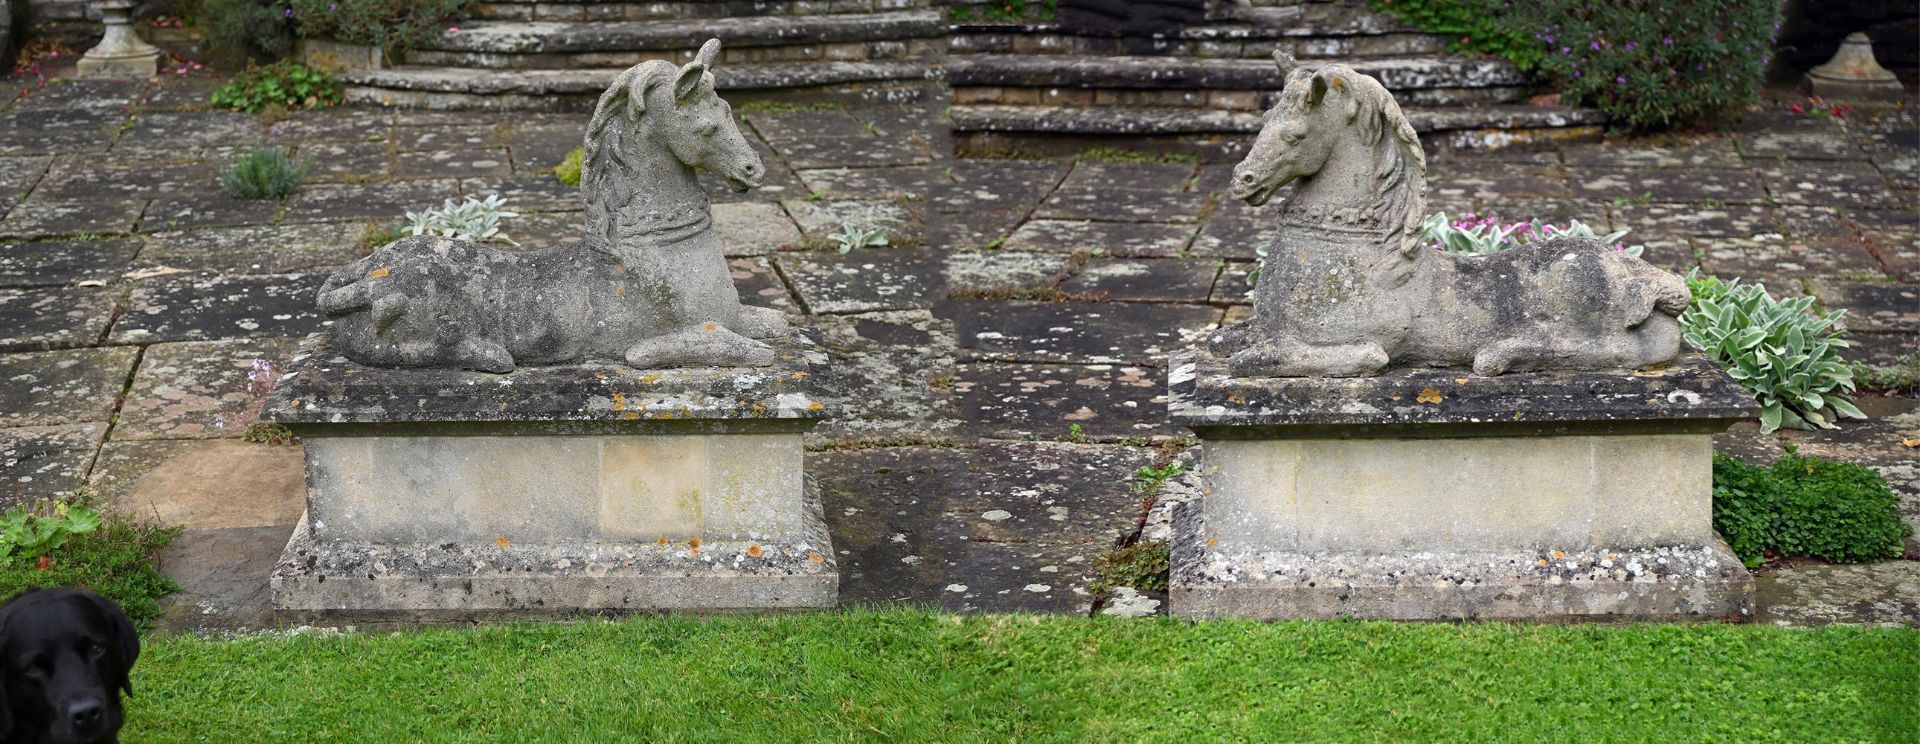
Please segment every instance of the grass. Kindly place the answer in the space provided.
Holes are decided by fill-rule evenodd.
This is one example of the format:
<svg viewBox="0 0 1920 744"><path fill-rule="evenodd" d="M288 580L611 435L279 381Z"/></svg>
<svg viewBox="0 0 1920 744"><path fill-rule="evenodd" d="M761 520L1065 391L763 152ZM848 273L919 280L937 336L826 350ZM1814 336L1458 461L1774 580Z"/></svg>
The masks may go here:
<svg viewBox="0 0 1920 744"><path fill-rule="evenodd" d="M1278 623L1139 621L1042 616L942 616L910 609L694 619L676 617L330 637L275 635L223 640L184 636L154 639L141 655L126 742L218 741L244 730L253 742L869 740L946 741L1433 740L1573 740L1911 741L1920 674L1920 633L1907 629L1784 629L1762 626L1578 626L1321 622Z"/></svg>
<svg viewBox="0 0 1920 744"><path fill-rule="evenodd" d="M122 516L107 516L96 532L71 536L66 543L42 556L17 556L0 564L0 602L26 589L36 587L75 586L91 589L119 603L138 627L149 628L160 613L158 600L180 587L159 571L151 556L173 539L178 530L144 525Z"/></svg>

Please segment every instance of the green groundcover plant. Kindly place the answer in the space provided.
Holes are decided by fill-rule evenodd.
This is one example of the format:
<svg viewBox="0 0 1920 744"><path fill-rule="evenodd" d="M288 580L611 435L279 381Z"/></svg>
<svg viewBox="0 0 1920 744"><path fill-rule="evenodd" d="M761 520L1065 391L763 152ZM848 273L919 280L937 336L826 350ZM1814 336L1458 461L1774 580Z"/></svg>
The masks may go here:
<svg viewBox="0 0 1920 744"><path fill-rule="evenodd" d="M1855 389L1852 367L1839 357L1839 350L1850 346L1835 325L1845 311L1834 311L1821 316L1813 312L1814 297L1778 299L1768 294L1763 285L1725 281L1694 271L1686 276L1694 301L1680 318L1686 340L1722 365L1728 374L1754 394L1761 408L1762 429L1769 432L1779 428L1833 428L1840 418L1866 418L1850 399Z"/></svg>
<svg viewBox="0 0 1920 744"><path fill-rule="evenodd" d="M176 531L139 524L122 516L105 516L81 503L50 502L28 507L17 507L0 514L0 602L25 589L39 587L74 586L91 589L120 604L139 627L148 628L161 611L157 600L179 588L156 567L151 555L170 541Z"/></svg>
<svg viewBox="0 0 1920 744"><path fill-rule="evenodd" d="M272 108L296 109L329 107L343 102L343 91L340 82L330 74L290 61L282 61L263 66L250 66L212 92L210 100L213 105L257 114Z"/></svg>
<svg viewBox="0 0 1920 744"><path fill-rule="evenodd" d="M250 742L1081 741L1908 741L1919 716L1912 702L1920 645L1912 629L1836 627L1788 629L1759 625L1540 625L1492 623L1254 622L1012 615L957 616L898 609L716 617L646 617L618 621L336 635L282 633L236 638L177 636L151 639L135 672L125 739L130 742L230 741L241 731Z"/></svg>
<svg viewBox="0 0 1920 744"><path fill-rule="evenodd" d="M1909 528L1897 513L1897 499L1882 476L1871 468L1859 464L1789 454L1767 467L1752 466L1732 456L1715 453L1713 515L1715 528L1748 566L1758 566L1768 555L1783 557L1809 556L1839 562L1871 562L1900 556Z"/></svg>
<svg viewBox="0 0 1920 744"><path fill-rule="evenodd" d="M296 159L285 150L278 148L258 148L242 156L221 170L220 181L223 189L233 196L246 199L283 199L291 195L302 185L311 165L309 161Z"/></svg>
<svg viewBox="0 0 1920 744"><path fill-rule="evenodd" d="M1616 129L1645 130L1723 122L1739 116L1757 100L1780 21L1780 0L1530 0L1375 0L1374 7L1390 12L1413 27L1454 37L1454 47L1504 56L1537 79L1563 91L1566 102L1596 106L1607 113Z"/></svg>

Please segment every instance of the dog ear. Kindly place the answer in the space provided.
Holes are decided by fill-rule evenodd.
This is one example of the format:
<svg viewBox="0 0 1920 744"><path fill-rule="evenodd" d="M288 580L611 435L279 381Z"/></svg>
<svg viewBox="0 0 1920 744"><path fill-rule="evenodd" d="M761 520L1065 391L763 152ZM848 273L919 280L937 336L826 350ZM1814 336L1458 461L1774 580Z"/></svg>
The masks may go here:
<svg viewBox="0 0 1920 744"><path fill-rule="evenodd" d="M14 740L12 733L15 723L12 712L12 707L8 682L11 676L6 672L4 660L0 660L0 742L10 742ZM9 641L7 628L10 612L9 608L0 605L0 659L4 659L8 652Z"/></svg>
<svg viewBox="0 0 1920 744"><path fill-rule="evenodd" d="M133 689L131 685L131 672L140 652L140 638L129 617L118 605L104 598L97 598L96 601L103 605L103 610L109 617L114 636L113 647L118 663L117 667L112 671L117 677L117 686L129 696L133 697Z"/></svg>

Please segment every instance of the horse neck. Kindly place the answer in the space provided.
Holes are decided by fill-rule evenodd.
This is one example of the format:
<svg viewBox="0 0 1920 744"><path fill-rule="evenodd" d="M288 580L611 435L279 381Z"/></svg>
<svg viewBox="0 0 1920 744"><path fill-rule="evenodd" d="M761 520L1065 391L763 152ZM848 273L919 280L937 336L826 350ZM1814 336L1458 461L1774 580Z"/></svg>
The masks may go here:
<svg viewBox="0 0 1920 744"><path fill-rule="evenodd" d="M1420 167L1409 161L1391 132L1385 132L1380 141L1370 145L1354 138L1338 143L1319 173L1302 181L1284 209L1293 221L1317 227L1359 229L1364 227L1377 232L1384 239L1401 242L1424 215L1424 179Z"/></svg>
<svg viewBox="0 0 1920 744"><path fill-rule="evenodd" d="M590 237L601 238L610 248L636 242L646 244L677 242L706 229L711 209L706 192L699 182L694 168L679 161L659 136L651 117L643 117L633 131L609 129L600 147L606 154L606 162L581 184Z"/></svg>

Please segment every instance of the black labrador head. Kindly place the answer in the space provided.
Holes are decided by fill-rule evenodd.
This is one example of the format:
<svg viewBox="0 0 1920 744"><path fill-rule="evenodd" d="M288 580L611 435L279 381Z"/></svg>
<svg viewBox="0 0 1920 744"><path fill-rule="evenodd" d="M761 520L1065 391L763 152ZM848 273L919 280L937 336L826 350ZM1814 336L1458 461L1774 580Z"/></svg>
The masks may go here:
<svg viewBox="0 0 1920 744"><path fill-rule="evenodd" d="M131 695L130 672L139 654L139 639L128 617L116 604L89 591L59 588L26 591L0 607L0 741L10 743L83 744L115 741L123 720L120 691Z"/></svg>

